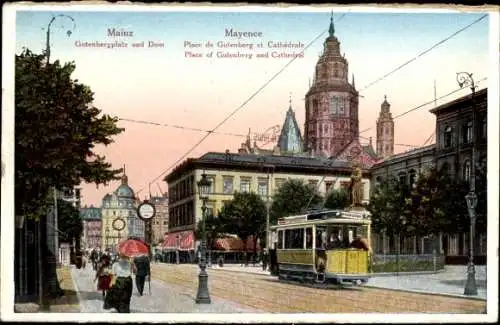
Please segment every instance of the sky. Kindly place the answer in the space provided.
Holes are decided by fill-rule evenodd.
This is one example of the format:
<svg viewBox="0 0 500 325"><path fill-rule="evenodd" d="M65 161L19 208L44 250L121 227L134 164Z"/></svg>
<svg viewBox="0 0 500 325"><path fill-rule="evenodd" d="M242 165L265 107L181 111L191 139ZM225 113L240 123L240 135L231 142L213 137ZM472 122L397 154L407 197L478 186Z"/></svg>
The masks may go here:
<svg viewBox="0 0 500 325"><path fill-rule="evenodd" d="M146 11L142 12L82 11L18 11L16 18L16 53L21 53L23 46L40 53L45 47L47 26L53 15L58 16L50 27L51 60L72 61L76 63L74 78L90 86L95 95L94 105L103 112L123 119L153 122L168 126L120 121L118 126L126 128L124 132L114 138L115 142L107 147L98 147L95 151L105 155L115 168L126 166L129 183L141 199L145 198L150 183L152 194L168 189L163 178L206 133L185 128L211 130L238 108L240 109L217 130L233 135L212 134L186 157L198 157L208 151L237 151L248 132L261 133L273 126L282 124L290 101L302 130L304 123L304 101L330 22L330 7L312 12L290 12L196 11ZM456 73L462 71L472 72L480 89L486 87L489 73L489 17L485 18L381 80L373 82L480 18L486 13L431 12L425 13L389 12L357 12L343 8L334 8L335 34L349 64L349 75L354 75L356 88L360 91L359 112L360 142L366 144L371 136L375 144L375 125L385 94L395 116L458 89ZM395 152L404 152L412 146L422 146L434 133L435 117L429 111L435 104L431 103L395 120ZM275 50L267 47L269 41L301 43L305 46L304 55L292 61L288 58L257 58L256 53L274 52L301 53L300 49ZM100 205L102 197L116 189L118 181L105 186L82 184L82 205ZM236 43L263 43L263 48L243 49L217 47L218 41ZM102 48L82 47L83 42L97 42L105 43L127 43L128 47ZM226 28L241 32L262 33L260 37L225 37ZM252 58L217 58L217 52L252 53ZM469 90L465 89L436 102L438 105L468 94ZM129 32L133 35L115 37L108 34L114 29ZM187 48L185 42L202 43L202 48ZM186 57L187 51L201 53L203 57ZM148 47L149 40L164 46ZM145 48L131 46L145 41ZM206 42L214 43L214 48L206 48Z"/></svg>

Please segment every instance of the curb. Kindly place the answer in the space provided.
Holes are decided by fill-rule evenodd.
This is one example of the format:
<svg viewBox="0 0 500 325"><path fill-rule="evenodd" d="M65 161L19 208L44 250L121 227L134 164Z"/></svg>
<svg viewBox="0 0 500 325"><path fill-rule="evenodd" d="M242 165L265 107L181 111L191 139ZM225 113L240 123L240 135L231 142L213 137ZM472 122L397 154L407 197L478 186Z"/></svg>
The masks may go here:
<svg viewBox="0 0 500 325"><path fill-rule="evenodd" d="M371 277L375 277L394 276L401 276L416 275L420 275L437 274L445 272L444 268L439 270L433 271L420 271L400 272L385 272L375 273L371 273Z"/></svg>
<svg viewBox="0 0 500 325"><path fill-rule="evenodd" d="M486 301L488 300L485 298L478 297L468 296L457 294L444 293L434 292L425 291L414 289L413 289L392 288L375 286L368 284L366 284L361 287L364 287L376 289L389 290L394 291L405 292L422 294L431 295L435 295L447 297L458 298L469 300L473 300Z"/></svg>

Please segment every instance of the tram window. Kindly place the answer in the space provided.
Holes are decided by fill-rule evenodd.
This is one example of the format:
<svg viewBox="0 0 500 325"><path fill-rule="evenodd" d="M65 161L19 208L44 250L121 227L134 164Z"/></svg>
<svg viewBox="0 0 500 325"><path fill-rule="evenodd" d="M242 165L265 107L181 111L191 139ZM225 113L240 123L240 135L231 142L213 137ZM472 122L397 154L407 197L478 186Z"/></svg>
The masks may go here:
<svg viewBox="0 0 500 325"><path fill-rule="evenodd" d="M283 249L283 232L285 231L281 230L279 231L278 232L278 238L277 249Z"/></svg>
<svg viewBox="0 0 500 325"><path fill-rule="evenodd" d="M306 249L312 249L313 244L312 235L312 228L306 228Z"/></svg>
<svg viewBox="0 0 500 325"><path fill-rule="evenodd" d="M285 232L285 249L301 249L303 248L304 238L304 233L303 229L287 229Z"/></svg>
<svg viewBox="0 0 500 325"><path fill-rule="evenodd" d="M316 230L316 248L319 249L323 249L325 248L327 235L326 228L324 227L317 227Z"/></svg>

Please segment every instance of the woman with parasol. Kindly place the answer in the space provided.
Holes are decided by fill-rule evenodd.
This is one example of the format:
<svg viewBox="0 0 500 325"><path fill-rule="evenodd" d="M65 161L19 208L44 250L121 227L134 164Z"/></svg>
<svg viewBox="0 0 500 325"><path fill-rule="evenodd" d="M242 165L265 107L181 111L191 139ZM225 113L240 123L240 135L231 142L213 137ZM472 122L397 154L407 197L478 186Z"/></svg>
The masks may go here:
<svg viewBox="0 0 500 325"><path fill-rule="evenodd" d="M112 265L113 283L105 298L104 309L108 309L115 308L120 313L130 313L130 304L133 288L132 273L133 267L128 256L120 250L118 260Z"/></svg>

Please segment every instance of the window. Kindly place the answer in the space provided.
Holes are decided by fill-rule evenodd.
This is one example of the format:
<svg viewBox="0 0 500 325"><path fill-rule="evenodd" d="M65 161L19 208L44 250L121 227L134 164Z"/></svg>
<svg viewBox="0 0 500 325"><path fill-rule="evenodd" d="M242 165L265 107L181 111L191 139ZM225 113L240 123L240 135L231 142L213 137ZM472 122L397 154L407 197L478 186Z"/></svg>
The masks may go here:
<svg viewBox="0 0 500 325"><path fill-rule="evenodd" d="M318 181L316 180L309 180L308 183L309 187L313 189L315 189L317 187Z"/></svg>
<svg viewBox="0 0 500 325"><path fill-rule="evenodd" d="M289 229L285 230L285 249L302 249L304 245L304 229L300 228L301 229Z"/></svg>
<svg viewBox="0 0 500 325"><path fill-rule="evenodd" d="M342 116L345 112L345 102L344 98L340 98L339 101L339 112Z"/></svg>
<svg viewBox="0 0 500 325"><path fill-rule="evenodd" d="M306 249L312 249L313 243L312 233L313 229L311 228L306 228Z"/></svg>
<svg viewBox="0 0 500 325"><path fill-rule="evenodd" d="M452 128L449 126L448 125L445 129L444 134L444 147L447 148L451 147L452 145Z"/></svg>
<svg viewBox="0 0 500 325"><path fill-rule="evenodd" d="M326 227L316 227L316 249L324 249L326 244L327 235L327 231Z"/></svg>
<svg viewBox="0 0 500 325"><path fill-rule="evenodd" d="M266 179L259 179L258 184L258 194L263 196L267 196L268 194L268 180Z"/></svg>
<svg viewBox="0 0 500 325"><path fill-rule="evenodd" d="M409 176L409 181L411 187L415 182L416 180L416 171L412 169L411 171L410 169Z"/></svg>
<svg viewBox="0 0 500 325"><path fill-rule="evenodd" d="M279 178L275 180L275 188L278 189L282 186L285 181L285 179L284 179Z"/></svg>
<svg viewBox="0 0 500 325"><path fill-rule="evenodd" d="M250 192L250 179L241 179L240 184L240 192Z"/></svg>
<svg viewBox="0 0 500 325"><path fill-rule="evenodd" d="M406 181L406 173L402 172L401 171L398 175L399 182L401 183L405 183Z"/></svg>
<svg viewBox="0 0 500 325"><path fill-rule="evenodd" d="M472 121L470 121L463 125L463 131L462 129L463 137L463 143L466 144L472 143L473 134L472 125Z"/></svg>
<svg viewBox="0 0 500 325"><path fill-rule="evenodd" d="M213 176L207 176L208 181L210 182L210 186L209 193L211 194L215 192L215 177Z"/></svg>
<svg viewBox="0 0 500 325"><path fill-rule="evenodd" d="M327 181L326 183L325 181L326 193L329 193L333 188L334 182L330 181Z"/></svg>
<svg viewBox="0 0 500 325"><path fill-rule="evenodd" d="M467 181L469 181L471 176L471 163L468 159L467 161L465 161L463 168L463 179Z"/></svg>
<svg viewBox="0 0 500 325"><path fill-rule="evenodd" d="M280 230L279 232L278 230L278 236L277 249L281 249L285 248L283 246L283 236L284 230Z"/></svg>
<svg viewBox="0 0 500 325"><path fill-rule="evenodd" d="M233 192L233 178L231 177L224 177L223 180L223 193L226 194L232 194Z"/></svg>
<svg viewBox="0 0 500 325"><path fill-rule="evenodd" d="M338 97L334 96L331 97L330 106L330 114L338 114L338 109L339 101Z"/></svg>

